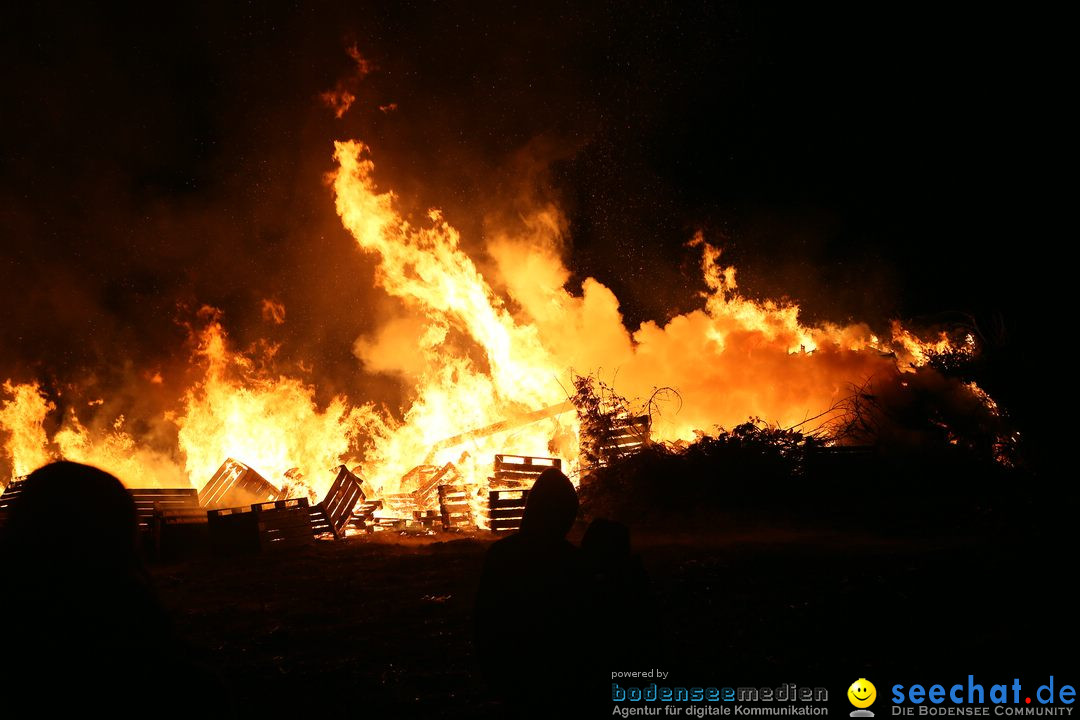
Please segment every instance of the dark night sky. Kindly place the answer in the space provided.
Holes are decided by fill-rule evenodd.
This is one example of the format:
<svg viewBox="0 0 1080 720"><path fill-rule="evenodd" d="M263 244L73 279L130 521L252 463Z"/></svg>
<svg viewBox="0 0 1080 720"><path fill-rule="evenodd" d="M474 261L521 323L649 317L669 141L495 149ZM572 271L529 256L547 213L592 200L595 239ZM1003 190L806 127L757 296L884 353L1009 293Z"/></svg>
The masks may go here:
<svg viewBox="0 0 1080 720"><path fill-rule="evenodd" d="M1060 60L1051 17L928 5L717 3L523 6L389 2L306 4L194 4L121 10L43 5L4 13L0 196L3 277L0 375L60 377L89 368L167 366L183 341L183 310L206 302L225 309L227 327L241 343L276 332L298 356L318 356L326 375L325 392L380 393L357 375L350 344L385 308L370 290L371 266L341 229L322 179L335 138L360 137L373 146L380 180L422 207L439 205L479 248L483 214L518 194L527 175L559 198L571 221L571 263L578 275L595 275L617 292L630 322L663 318L696 302L694 258L680 247L698 227L726 247L750 293L795 296L811 319L940 318L941 312L1001 313L1017 338L1035 334L1031 311L1044 307L1043 257L1056 239L1047 219L1055 201L1045 179L1057 161L1060 91L1051 70ZM353 70L344 47L354 41L377 68L361 85L357 106L339 121L317 99ZM284 328L270 328L258 318L262 297L283 299L290 315Z"/></svg>

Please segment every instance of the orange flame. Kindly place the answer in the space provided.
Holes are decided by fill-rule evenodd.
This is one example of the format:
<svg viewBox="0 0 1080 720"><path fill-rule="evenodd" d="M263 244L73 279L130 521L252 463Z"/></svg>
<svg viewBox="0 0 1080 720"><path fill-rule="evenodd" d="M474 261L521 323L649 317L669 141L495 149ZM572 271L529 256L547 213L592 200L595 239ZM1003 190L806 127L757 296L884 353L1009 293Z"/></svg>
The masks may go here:
<svg viewBox="0 0 1080 720"><path fill-rule="evenodd" d="M697 234L689 244L703 250L702 269L707 287L704 309L673 317L664 327L647 321L633 334L625 328L614 293L593 278L586 279L579 298L563 289L570 275L558 255L564 223L554 207L541 207L524 220L524 231L497 233L487 248L497 265L498 279L517 310L512 313L460 246L460 237L437 210L429 211L426 223L417 227L399 214L394 193L378 191L368 148L360 142L338 142L335 155L340 168L332 175L339 216L361 248L378 254L377 283L417 312L416 320L388 324L378 338L357 344L360 357L384 371L396 369L378 351L392 346L417 348L396 370L416 381L416 397L401 423L381 426L364 470L390 487L433 443L461 428L482 427L519 412L564 401L572 370L616 369L620 389L629 396L647 396L656 385L678 388L683 399L681 412L662 417L653 427L656 440L685 440L716 425L734 425L753 415L781 425L794 425L831 407L857 385L878 374L898 372L897 359L918 366L943 339L928 347L896 323L891 342L881 343L866 325L808 327L800 323L797 304L753 301L738 295L734 268L719 265L720 251ZM474 443L468 454L487 460L494 450L539 455L558 453L573 471L577 455L576 438L567 442L564 427L577 428L572 417L560 423L530 427L527 432ZM447 341L451 328L465 333L474 344L463 348ZM454 459L449 449L437 461ZM480 350L478 361L469 349Z"/></svg>
<svg viewBox="0 0 1080 720"><path fill-rule="evenodd" d="M291 480L302 478L315 494L322 494L333 480L330 470L343 462L360 429L361 410L351 408L344 398L335 396L324 410L316 407L314 388L295 378L269 376L256 370L250 359L227 349L227 339L218 314L210 309L203 309L210 321L198 337L196 360L205 366L204 375L185 393L183 413L170 417L177 426L179 446L185 457L184 472L197 487L206 483L226 457L240 458L271 482L281 487L288 472Z"/></svg>
<svg viewBox="0 0 1080 720"><path fill-rule="evenodd" d="M44 425L45 417L56 408L42 393L37 383L14 384L9 380L2 385L3 402L0 406L0 429L9 435L3 445L3 449L11 464L13 477L23 476L49 461L48 440Z"/></svg>
<svg viewBox="0 0 1080 720"><path fill-rule="evenodd" d="M187 476L183 473L170 456L150 449L125 430L125 416L119 415L107 429L91 430L83 425L73 410L64 425L52 438L59 451L59 457L69 460L96 466L122 479L128 487L183 487L189 484Z"/></svg>
<svg viewBox="0 0 1080 720"><path fill-rule="evenodd" d="M459 245L460 234L432 209L425 227L414 227L396 212L394 194L378 192L373 177L374 166L361 142L337 142L335 156L341 166L333 177L338 213L362 249L379 253L377 281L389 294L399 297L427 318L421 334L413 340L421 361L417 394L402 423L373 423L375 441L363 467L376 486L396 490L398 480L424 457L433 445L458 431L490 425L501 418L552 405L566 399L553 363L534 326L517 323ZM469 455L489 463L493 453L509 445L513 452L547 456L552 438L550 424L541 424L470 442ZM483 355L476 361L466 351L454 349L446 338L452 327L466 332ZM460 459L461 447L440 450L436 463ZM576 447L555 448L576 457Z"/></svg>

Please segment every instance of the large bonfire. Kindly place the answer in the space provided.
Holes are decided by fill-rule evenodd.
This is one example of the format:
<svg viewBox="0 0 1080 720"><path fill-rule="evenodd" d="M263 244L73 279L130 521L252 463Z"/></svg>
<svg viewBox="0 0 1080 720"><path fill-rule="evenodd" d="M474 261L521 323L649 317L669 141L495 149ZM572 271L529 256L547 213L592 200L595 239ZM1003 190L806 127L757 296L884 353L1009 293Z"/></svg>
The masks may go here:
<svg viewBox="0 0 1080 720"><path fill-rule="evenodd" d="M122 415L85 426L77 409L99 404L101 399L66 396L63 403L40 382L7 380L0 391L0 436L3 460L11 476L23 475L55 457L87 462L111 471L132 487L203 486L226 457L237 457L277 485L304 484L312 495L322 494L335 476L327 470L340 464L357 467L373 489L382 493L405 492L401 479L416 465L453 462L466 482L483 484L496 451L560 458L572 476L579 470L578 418L567 402L575 374L607 373L622 395L642 398L661 386L677 389L681 405L653 417L652 438L659 441L689 440L718 426L732 427L752 416L784 428L811 420L820 424L852 388L922 366L933 352L971 348L942 334L920 338L897 322L881 337L865 324L807 326L801 322L797 303L748 299L738 291L735 268L721 264L721 252L698 234L689 240L687 252L699 252L706 288L700 309L627 329L614 293L593 277L568 290L569 273L562 256L565 223L556 207L544 204L523 218L522 232L497 234L487 240L486 276L462 247L458 231L435 209L420 219L404 217L394 191L379 189L369 149L358 141L336 143L331 184L338 214L361 251L377 257L375 284L409 308L410 315L387 320L374 334L357 339L358 372L374 372L409 388L410 403L401 415L358 398L339 396L318 404L313 380L275 371L273 358L230 346L226 317L213 308L202 308L192 329L191 384L159 417L139 419L146 425L171 427L176 446L150 449Z"/></svg>

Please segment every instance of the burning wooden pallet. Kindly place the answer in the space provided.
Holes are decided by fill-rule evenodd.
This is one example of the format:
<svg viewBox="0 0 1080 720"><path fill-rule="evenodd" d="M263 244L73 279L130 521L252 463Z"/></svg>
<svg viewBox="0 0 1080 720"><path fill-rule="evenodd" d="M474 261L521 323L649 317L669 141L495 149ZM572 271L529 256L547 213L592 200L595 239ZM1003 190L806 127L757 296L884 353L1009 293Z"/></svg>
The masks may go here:
<svg viewBox="0 0 1080 720"><path fill-rule="evenodd" d="M382 532L386 531L397 532L401 532L405 530L409 522L407 518L397 518L383 517L375 519L372 528L374 532Z"/></svg>
<svg viewBox="0 0 1080 720"><path fill-rule="evenodd" d="M447 463L440 468L435 466L425 465L420 466L410 473L404 480L413 479L413 473L422 468L426 469L425 474L415 478L418 482L412 494L419 508L429 509L435 500L437 489L440 485L452 484L460 480L460 475L453 463ZM427 473L427 468L434 471Z"/></svg>
<svg viewBox="0 0 1080 720"><path fill-rule="evenodd" d="M417 511L421 509L418 505L415 498L412 493L397 493L393 494L388 494L383 496L383 508L387 518L408 519L412 519Z"/></svg>
<svg viewBox="0 0 1080 720"><path fill-rule="evenodd" d="M381 509L384 513L379 517L373 517L371 522L370 529L377 532L386 531L392 531L396 532L405 531L415 519L420 510L412 493L397 493L383 496Z"/></svg>
<svg viewBox="0 0 1080 720"><path fill-rule="evenodd" d="M367 481L364 476L361 466L357 465L351 469L352 474L360 481L361 489L365 497L370 498L376 494L372 486Z"/></svg>
<svg viewBox="0 0 1080 720"><path fill-rule="evenodd" d="M528 489L503 489L489 491L489 517L488 522L490 530L495 533L517 532L520 528L529 491Z"/></svg>
<svg viewBox="0 0 1080 720"><path fill-rule="evenodd" d="M387 530L400 531L431 531L441 526L445 527L443 501L444 492L442 488L460 480L460 474L452 462L440 466L426 464L415 467L402 477L402 486L414 486L413 492L382 495L381 505L368 507L362 518L353 517L353 524L366 530L381 531ZM378 519L373 516L376 510L383 510ZM455 512L455 519L459 519L461 512Z"/></svg>
<svg viewBox="0 0 1080 720"><path fill-rule="evenodd" d="M603 463L607 464L613 460L632 454L650 442L651 420L648 415L637 416L616 421L610 435L603 439L600 445L600 452Z"/></svg>
<svg viewBox="0 0 1080 720"><path fill-rule="evenodd" d="M425 510L423 511L417 511L414 515L415 522L425 529L429 530L433 530L441 528L442 524L441 512L437 510Z"/></svg>
<svg viewBox="0 0 1080 720"><path fill-rule="evenodd" d="M317 535L328 531L337 539L343 538L346 525L350 522L356 504L366 499L361 486L361 481L344 465L340 465L335 480L323 501L312 509L312 524Z"/></svg>
<svg viewBox="0 0 1080 720"><path fill-rule="evenodd" d="M375 523L374 513L382 508L383 504L381 500L361 501L354 510L350 522L353 527L368 532L373 531Z"/></svg>
<svg viewBox="0 0 1080 720"><path fill-rule="evenodd" d="M306 497L252 504L246 507L228 508L211 510L208 514L211 539L215 551L224 554L240 552L257 552L261 550L276 550L308 545L314 541L309 504Z"/></svg>
<svg viewBox="0 0 1080 720"><path fill-rule="evenodd" d="M279 490L252 468L232 458L228 458L199 493L199 504L207 508L225 508L284 499L279 496Z"/></svg>
<svg viewBox="0 0 1080 720"><path fill-rule="evenodd" d="M429 522L414 518L401 518L381 517L374 519L370 528L372 532L393 532L401 534L433 534L434 530L434 526Z"/></svg>
<svg viewBox="0 0 1080 720"><path fill-rule="evenodd" d="M10 490L16 490L18 486L26 480L26 475L12 477L9 481L0 483L0 496L2 496Z"/></svg>
<svg viewBox="0 0 1080 720"><path fill-rule="evenodd" d="M415 500L419 499L417 493L419 488L425 487L430 481L440 470L439 466L430 464L423 464L415 467L402 476L400 487L412 487L416 488L408 493L398 493L402 495L408 494Z"/></svg>
<svg viewBox="0 0 1080 720"><path fill-rule="evenodd" d="M488 497L487 525L492 532L500 533L517 531L520 527L528 492L541 473L552 468L561 470L561 459L557 458L527 456L504 454L495 454L494 473L489 480L491 490Z"/></svg>
<svg viewBox="0 0 1080 720"><path fill-rule="evenodd" d="M11 507L23 490L23 485L25 481L25 476L20 476L12 479L0 496L0 525L4 524Z"/></svg>
<svg viewBox="0 0 1080 720"><path fill-rule="evenodd" d="M561 460L557 458L526 456L506 454L496 454L494 462L494 474L489 480L491 486L499 489L510 488L530 487L539 475L546 470L553 468L561 470Z"/></svg>
<svg viewBox="0 0 1080 720"><path fill-rule="evenodd" d="M468 488L463 485L439 485L438 491L441 519L444 530L470 530L476 528L476 523L469 498Z"/></svg>

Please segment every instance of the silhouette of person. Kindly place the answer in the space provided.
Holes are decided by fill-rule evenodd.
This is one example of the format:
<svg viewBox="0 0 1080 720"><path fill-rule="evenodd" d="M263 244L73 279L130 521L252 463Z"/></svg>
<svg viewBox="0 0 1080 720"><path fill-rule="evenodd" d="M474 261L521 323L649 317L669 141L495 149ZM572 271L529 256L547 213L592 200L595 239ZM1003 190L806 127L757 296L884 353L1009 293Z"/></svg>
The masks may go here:
<svg viewBox="0 0 1080 720"><path fill-rule="evenodd" d="M220 716L229 714L216 683L185 662L166 615L158 603L138 552L138 529L135 503L117 478L96 468L71 462L55 462L30 474L11 509L0 539L0 597L6 621L0 635L0 665L3 669L3 710L24 709L33 716L99 710L113 718L147 714L180 716L197 710Z"/></svg>
<svg viewBox="0 0 1080 720"><path fill-rule="evenodd" d="M588 578L589 603L594 610L592 636L596 650L596 661L607 667L649 667L657 661L658 641L654 628L657 615L648 586L648 578L639 556L631 552L630 533L626 525L599 517L589 525L582 539L581 549Z"/></svg>
<svg viewBox="0 0 1080 720"><path fill-rule="evenodd" d="M490 687L518 715L550 716L552 710L568 708L579 701L585 688L585 665L578 649L585 641L585 618L580 601L584 578L579 550L565 539L578 512L578 499L571 481L559 471L551 468L540 475L528 494L520 531L493 544L487 554L477 596L475 623L478 655ZM602 682L594 685L600 695L606 688Z"/></svg>

